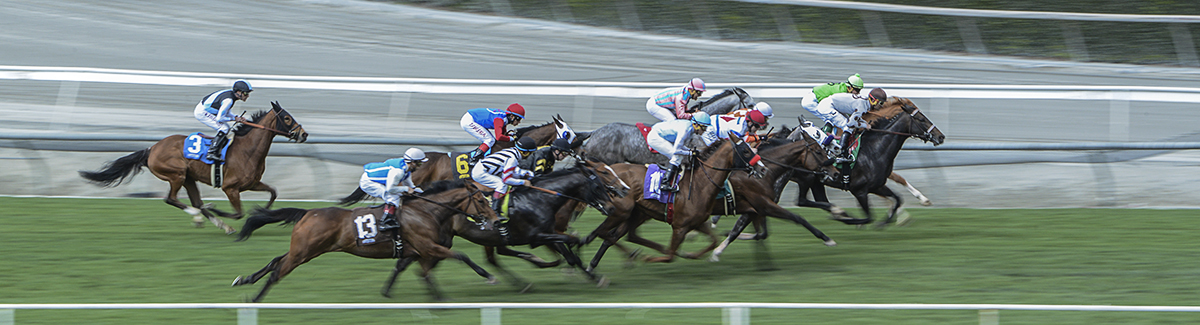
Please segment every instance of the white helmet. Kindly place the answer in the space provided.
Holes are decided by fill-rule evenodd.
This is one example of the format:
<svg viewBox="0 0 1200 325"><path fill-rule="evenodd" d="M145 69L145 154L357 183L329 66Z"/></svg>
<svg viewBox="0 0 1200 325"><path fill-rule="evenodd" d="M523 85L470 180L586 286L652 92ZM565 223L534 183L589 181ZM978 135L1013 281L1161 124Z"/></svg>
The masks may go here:
<svg viewBox="0 0 1200 325"><path fill-rule="evenodd" d="M754 109L758 111L768 118L773 117L773 110L771 106L767 103L765 102L757 102L759 103L755 104Z"/></svg>
<svg viewBox="0 0 1200 325"><path fill-rule="evenodd" d="M428 160L425 154L421 149L415 148L409 148L405 153L403 159L410 161L419 161L424 162Z"/></svg>

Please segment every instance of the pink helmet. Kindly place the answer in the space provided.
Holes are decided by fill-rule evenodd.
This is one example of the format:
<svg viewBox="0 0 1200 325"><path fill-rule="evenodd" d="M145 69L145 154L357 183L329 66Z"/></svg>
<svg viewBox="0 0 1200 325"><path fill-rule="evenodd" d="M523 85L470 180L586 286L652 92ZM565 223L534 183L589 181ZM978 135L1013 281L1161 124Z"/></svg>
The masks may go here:
<svg viewBox="0 0 1200 325"><path fill-rule="evenodd" d="M686 86L685 84L685 89L694 89L702 92L706 90L706 88L704 82L699 78L693 78Z"/></svg>
<svg viewBox="0 0 1200 325"><path fill-rule="evenodd" d="M523 106L517 103L513 103L507 107L507 111L514 114L518 117L522 119L523 119L525 114L525 110Z"/></svg>
<svg viewBox="0 0 1200 325"><path fill-rule="evenodd" d="M761 111L757 110L750 110L748 114L747 113L747 118L757 124L762 125L767 125L767 119L765 115Z"/></svg>

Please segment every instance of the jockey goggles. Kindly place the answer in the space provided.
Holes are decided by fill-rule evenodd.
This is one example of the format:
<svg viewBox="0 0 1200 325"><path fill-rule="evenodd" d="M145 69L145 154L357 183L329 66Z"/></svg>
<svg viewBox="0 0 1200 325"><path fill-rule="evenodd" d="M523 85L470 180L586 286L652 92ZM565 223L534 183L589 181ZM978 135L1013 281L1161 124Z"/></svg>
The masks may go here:
<svg viewBox="0 0 1200 325"><path fill-rule="evenodd" d="M688 89L687 92L689 94L690 98L699 98L703 92L699 90L695 89Z"/></svg>
<svg viewBox="0 0 1200 325"><path fill-rule="evenodd" d="M875 106L880 104L882 101L879 99L872 96L869 96L868 99L871 106Z"/></svg>

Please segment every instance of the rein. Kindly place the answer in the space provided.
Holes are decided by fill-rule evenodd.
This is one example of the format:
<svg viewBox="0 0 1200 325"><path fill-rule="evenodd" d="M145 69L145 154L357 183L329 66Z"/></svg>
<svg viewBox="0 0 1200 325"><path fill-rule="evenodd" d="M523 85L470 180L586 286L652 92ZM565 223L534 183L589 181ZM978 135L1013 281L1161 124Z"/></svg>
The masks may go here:
<svg viewBox="0 0 1200 325"><path fill-rule="evenodd" d="M590 203L582 199L567 195L551 190L531 185L527 185L526 187L553 195L560 196L570 199L585 203L586 204L590 204Z"/></svg>
<svg viewBox="0 0 1200 325"><path fill-rule="evenodd" d="M238 123L257 128L262 129L276 133L279 135L282 135L287 136L291 134L289 133L272 128L262 125L247 121L245 122L240 122Z"/></svg>
<svg viewBox="0 0 1200 325"><path fill-rule="evenodd" d="M406 195L406 197L412 197L420 199L443 207L461 214L465 215L469 218L473 220L478 220L475 224L483 224L487 219L483 217L476 215L468 213L467 212L447 204L429 199L422 196L410 196ZM473 196L480 191L476 190L469 195Z"/></svg>

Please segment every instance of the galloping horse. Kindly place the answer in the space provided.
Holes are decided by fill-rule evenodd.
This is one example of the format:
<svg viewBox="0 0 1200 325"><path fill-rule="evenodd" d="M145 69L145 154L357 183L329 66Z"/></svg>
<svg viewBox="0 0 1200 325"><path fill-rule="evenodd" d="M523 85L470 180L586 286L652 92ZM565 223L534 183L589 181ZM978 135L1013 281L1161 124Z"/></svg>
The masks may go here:
<svg viewBox="0 0 1200 325"><path fill-rule="evenodd" d="M636 126L628 123L614 122L601 127L591 132L589 140L583 146L580 154L586 157L597 159L607 164L614 164L624 162L636 164L664 164L669 160L662 155L652 152L648 146L644 137ZM728 113L733 110L753 107L755 103L753 98L740 88L729 88L706 101L700 102L697 108L713 116ZM694 148L700 148L704 147L703 141L698 137L694 137L687 147Z"/></svg>
<svg viewBox="0 0 1200 325"><path fill-rule="evenodd" d="M529 245L534 248L545 244L564 258L570 265L585 271L590 280L601 286L607 284L607 280L585 269L580 258L569 246L578 246L578 238L556 232L557 210L571 202L582 202L604 212L611 195L622 197L629 191L629 187L605 164L593 161L577 161L575 166L531 179L533 187L516 186L509 194L508 220L505 225L506 233L497 228L482 229L462 216L455 218L453 229L455 235L482 246L494 247L503 255L519 257L527 260L536 256L507 248L516 245ZM487 255L488 261L509 278L520 288L528 288L528 282L517 277L498 264L493 253Z"/></svg>
<svg viewBox="0 0 1200 325"><path fill-rule="evenodd" d="M413 172L411 176L414 184L421 185L443 180L459 178L470 178L470 166L466 153L455 153L427 152L428 161L424 163L423 167ZM572 146L578 146L591 133L576 133L558 116L554 116L551 121L541 125L524 127L515 130L515 138L530 137L536 140L539 146L548 145L555 139L559 137L565 137L563 132L567 132L565 138L575 136ZM508 141L497 141L490 151L494 152L514 146L514 142Z"/></svg>
<svg viewBox="0 0 1200 325"><path fill-rule="evenodd" d="M257 227L275 222L295 223L288 252L273 259L262 269L248 276L237 276L232 286L253 284L269 273L269 278L252 302L260 302L271 287L297 267L324 253L340 251L362 257L380 259L397 258L394 241L381 233L374 245L357 245L359 232L376 232L373 217L382 215L382 208L358 208L351 210L335 207L308 210L292 208L273 210L258 208L247 221L247 224L239 235L239 240L246 240ZM455 215L467 214L491 221L498 219L487 203L483 193L473 186L464 186L466 181L451 180L430 184L421 196L407 198L398 216L403 246L394 272L380 293L390 298L390 288L396 276L414 261L419 261L422 267L422 276L432 297L440 302L444 298L429 272L440 261L449 257L462 261L491 283L495 283L495 278L468 258L465 254L450 250L452 236L448 227ZM372 221L361 221L367 214L372 216Z"/></svg>
<svg viewBox="0 0 1200 325"><path fill-rule="evenodd" d="M647 262L672 262L687 233L694 230L707 234L713 243L699 253L679 253L682 257L694 259L716 247L718 239L707 225L708 217L713 209L716 195L733 169L753 169L758 172L766 168L750 147L739 137L732 135L729 140L720 140L693 159L695 167L682 173L683 177L679 182L679 192L675 193L676 201L669 206L655 199L644 199L643 186L636 186L625 198L615 199L611 202L613 207L605 220L584 240L585 244L598 236L604 240L588 269L593 271L608 248L628 232L630 241L656 250L666 255L647 259ZM673 230L669 248L637 236L634 229L650 219L658 219L670 224ZM641 185L647 175L646 165L618 164L612 166L625 182ZM673 209L673 215L664 214L668 208Z"/></svg>
<svg viewBox="0 0 1200 325"><path fill-rule="evenodd" d="M193 216L196 227L202 226L201 214L228 233L234 233L233 229L214 217L213 214L239 220L243 215L240 193L244 191L266 191L270 193L269 208L277 197L277 190L261 181L268 152L275 136L282 135L293 141L302 142L306 141L308 134L294 118L276 102L272 102L272 109L252 114L251 123L240 124L233 132L237 137L229 147L225 159L223 182L220 186L236 213L230 214L203 204L196 182L212 185L211 176L212 166L198 160L183 158L188 135L172 135L147 148L109 162L100 172L79 171L80 175L87 180L107 187L119 185L127 178L135 175L141 171L141 167L147 167L157 177L169 183L169 189L164 199L165 203L183 210ZM191 206L181 203L177 198L178 190L185 187Z"/></svg>
<svg viewBox="0 0 1200 325"><path fill-rule="evenodd" d="M886 186L886 181L893 172L894 160L907 138L914 137L938 145L943 144L945 136L909 99L900 97L890 97L881 107L863 114L863 118L871 124L871 129L866 130L858 139L860 150L856 158L855 166L851 172L851 183L847 186L839 180L823 179L825 185L849 191L857 200L868 221L872 220L867 194L871 193L888 198L893 202L886 219L879 223L878 227L883 227L895 221L896 212L902 206L902 199ZM811 181L802 179L806 175L793 175L793 179L801 186L796 205L808 205L807 192L812 189L815 201L827 201L823 186L806 186Z"/></svg>

